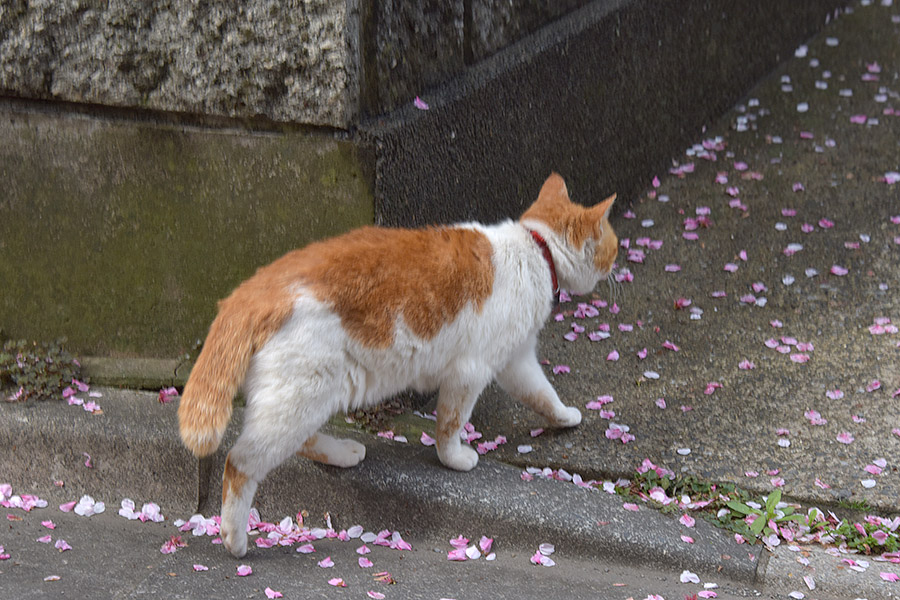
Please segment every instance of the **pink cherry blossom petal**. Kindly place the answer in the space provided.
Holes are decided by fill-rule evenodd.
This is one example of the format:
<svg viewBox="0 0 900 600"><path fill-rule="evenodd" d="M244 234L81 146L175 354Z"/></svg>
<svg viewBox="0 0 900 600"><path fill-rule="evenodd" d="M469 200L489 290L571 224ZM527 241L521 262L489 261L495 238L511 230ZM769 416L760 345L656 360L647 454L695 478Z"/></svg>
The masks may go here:
<svg viewBox="0 0 900 600"><path fill-rule="evenodd" d="M179 396L177 389L173 387L167 387L159 390L158 397L158 402L162 404L166 404L171 402Z"/></svg>
<svg viewBox="0 0 900 600"><path fill-rule="evenodd" d="M709 382L706 387L703 394L708 395L714 394L715 390L723 387L721 383L717 382Z"/></svg>
<svg viewBox="0 0 900 600"><path fill-rule="evenodd" d="M267 598L271 599L283 598L283 593L276 591L269 587L266 587L264 591Z"/></svg>
<svg viewBox="0 0 900 600"><path fill-rule="evenodd" d="M328 557L317 562L317 565L321 568L330 568L334 567L335 564L329 555Z"/></svg>
<svg viewBox="0 0 900 600"><path fill-rule="evenodd" d="M251 567L247 565L241 565L237 567L236 573L238 577L243 577L251 575L253 571Z"/></svg>
<svg viewBox="0 0 900 600"><path fill-rule="evenodd" d="M328 584L335 587L347 587L347 585L342 578L333 578L328 581Z"/></svg>
<svg viewBox="0 0 900 600"><path fill-rule="evenodd" d="M177 536L173 535L170 539L166 541L160 549L161 554L169 554L174 553L177 549L182 548L188 545L182 540L181 536Z"/></svg>
<svg viewBox="0 0 900 600"><path fill-rule="evenodd" d="M193 564L193 571L198 572L204 572L209 570L208 567L202 564Z"/></svg>
<svg viewBox="0 0 900 600"><path fill-rule="evenodd" d="M835 437L839 443L845 444L849 444L853 442L855 438L851 433L847 432L842 432Z"/></svg>

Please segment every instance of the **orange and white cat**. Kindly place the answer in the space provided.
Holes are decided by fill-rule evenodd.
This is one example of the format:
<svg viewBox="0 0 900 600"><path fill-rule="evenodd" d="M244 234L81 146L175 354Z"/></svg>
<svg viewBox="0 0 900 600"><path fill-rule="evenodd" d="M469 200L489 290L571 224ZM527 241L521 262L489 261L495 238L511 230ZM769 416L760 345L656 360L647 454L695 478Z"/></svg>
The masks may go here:
<svg viewBox="0 0 900 600"><path fill-rule="evenodd" d="M580 424L581 411L563 404L547 379L536 357L537 335L551 312L559 286L575 293L588 293L611 272L619 243L607 220L614 196L588 209L571 202L563 179L555 173L546 180L535 203L518 220L488 226L472 223L412 230L367 227L296 250L257 271L222 302L183 393L178 412L182 440L200 458L217 450L231 416L233 395L243 386L246 407L242 432L227 457L224 469L221 534L226 548L238 558L246 554L249 511L258 484L273 469L295 453L327 464L351 468L365 457L365 447L356 441L334 438L318 431L334 413L370 406L406 389L438 390L436 440L438 457L445 466L467 472L477 464L479 455L458 436L481 392L492 380L559 428Z"/></svg>

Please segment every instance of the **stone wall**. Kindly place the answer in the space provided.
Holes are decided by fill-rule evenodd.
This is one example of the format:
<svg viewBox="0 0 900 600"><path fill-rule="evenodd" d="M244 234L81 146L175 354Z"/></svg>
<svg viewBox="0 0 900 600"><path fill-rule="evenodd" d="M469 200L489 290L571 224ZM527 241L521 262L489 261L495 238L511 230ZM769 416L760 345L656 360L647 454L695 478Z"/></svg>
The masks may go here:
<svg viewBox="0 0 900 600"><path fill-rule="evenodd" d="M499 3L486 0L240 0L232 2L201 2L197 0L46 0L40 1L10 0L0 3L0 92L11 96L244 119L257 119L350 129L362 114L385 113L527 34L588 0L507 0Z"/></svg>
<svg viewBox="0 0 900 600"><path fill-rule="evenodd" d="M689 145L701 139L703 128L819 28L845 0L793 0L788 10L779 0L415 0L236 0L228 3L193 0L1 0L0 13L0 337L46 340L65 335L79 354L176 358L204 337L219 300L257 268L290 249L368 223L404 225L517 217L552 169L563 174L575 199L587 204L616 191L625 207ZM413 97L422 96L430 110L413 108Z"/></svg>
<svg viewBox="0 0 900 600"><path fill-rule="evenodd" d="M271 120L348 128L358 115L358 11L354 0L243 0L232 2L209 2L193 0L46 0L40 1L6 0L0 4L0 91L13 96L238 118L264 117Z"/></svg>

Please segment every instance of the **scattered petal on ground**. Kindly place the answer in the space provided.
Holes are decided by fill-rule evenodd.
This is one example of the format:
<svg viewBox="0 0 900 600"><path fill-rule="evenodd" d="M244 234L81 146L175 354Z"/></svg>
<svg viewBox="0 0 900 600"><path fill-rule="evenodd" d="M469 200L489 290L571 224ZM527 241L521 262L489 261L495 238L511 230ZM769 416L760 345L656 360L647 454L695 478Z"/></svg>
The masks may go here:
<svg viewBox="0 0 900 600"><path fill-rule="evenodd" d="M699 576L692 572L688 570L684 570L680 575L680 579L681 583L688 583L699 584L700 582Z"/></svg>
<svg viewBox="0 0 900 600"><path fill-rule="evenodd" d="M854 437L851 433L847 432L842 432L836 436L837 441L843 444L849 444L854 441Z"/></svg>

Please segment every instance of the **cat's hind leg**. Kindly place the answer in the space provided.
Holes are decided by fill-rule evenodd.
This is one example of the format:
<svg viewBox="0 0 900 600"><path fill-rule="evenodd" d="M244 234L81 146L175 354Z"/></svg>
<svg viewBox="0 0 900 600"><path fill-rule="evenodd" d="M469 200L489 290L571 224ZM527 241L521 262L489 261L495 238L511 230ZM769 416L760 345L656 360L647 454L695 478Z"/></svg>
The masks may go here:
<svg viewBox="0 0 900 600"><path fill-rule="evenodd" d="M548 380L536 357L534 342L525 345L496 377L498 384L513 397L529 407L547 419L550 424L557 427L572 427L578 425L583 418L578 408L565 406Z"/></svg>
<svg viewBox="0 0 900 600"><path fill-rule="evenodd" d="M318 432L309 437L297 454L321 463L346 468L355 466L365 458L366 450L364 445L353 440L335 438L324 433Z"/></svg>
<svg viewBox="0 0 900 600"><path fill-rule="evenodd" d="M281 394L273 387L268 388L266 395L250 393L244 417L243 430L227 457L223 479L221 523L220 531L223 543L233 555L240 558L247 553L247 528L250 510L257 487L267 474L304 447L306 443L326 421L329 415L317 411L295 410L299 403L295 392L286 385ZM310 401L306 404L316 406L315 402Z"/></svg>
<svg viewBox="0 0 900 600"><path fill-rule="evenodd" d="M222 502L220 536L226 549L237 558L243 557L247 551L247 524L249 520L250 508L259 482L253 479L242 469L246 467L236 467L232 449L226 458L222 488Z"/></svg>

